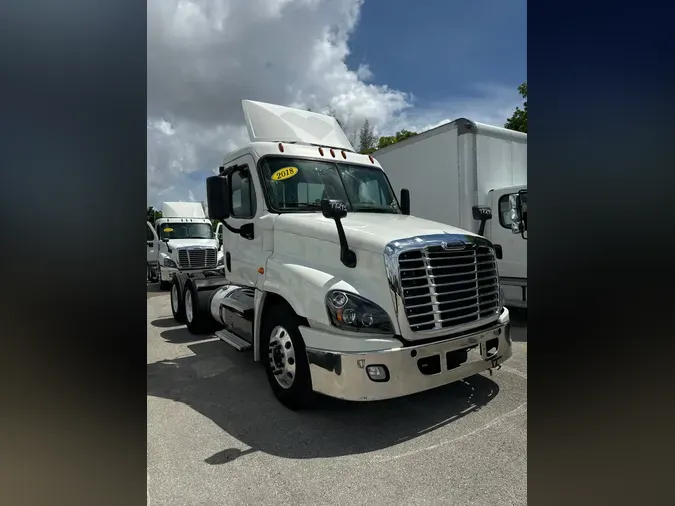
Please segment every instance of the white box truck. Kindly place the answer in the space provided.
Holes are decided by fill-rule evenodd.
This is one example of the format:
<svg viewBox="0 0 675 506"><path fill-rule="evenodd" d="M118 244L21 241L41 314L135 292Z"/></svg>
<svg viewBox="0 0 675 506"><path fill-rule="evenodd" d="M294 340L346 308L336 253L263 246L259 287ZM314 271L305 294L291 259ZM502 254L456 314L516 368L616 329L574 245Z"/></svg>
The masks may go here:
<svg viewBox="0 0 675 506"><path fill-rule="evenodd" d="M410 212L415 216L455 226L484 236L502 249L502 258L498 260L500 280L503 287L507 306L527 309L527 248L526 235L512 219L511 212L516 212L514 198L518 196L526 203L527 193L527 134L471 121L463 117L377 151L373 154L383 166L395 191L408 187L414 201Z"/></svg>
<svg viewBox="0 0 675 506"><path fill-rule="evenodd" d="M179 272L174 276L172 290L179 296L179 305L172 304L173 316L195 334L215 331L216 336L239 351L252 349L254 361L263 362L271 388L278 400L294 410L308 405L316 393L354 401L371 401L413 394L500 367L512 354L509 311L504 306L497 268L498 251L489 240L467 230L409 215L409 193L402 189L400 201L376 158L356 153L334 117L260 102L242 101L251 143L226 156L218 174L206 179L209 217L222 223L225 275Z"/></svg>
<svg viewBox="0 0 675 506"><path fill-rule="evenodd" d="M154 226L147 221L147 269L149 279L159 279L160 288L165 290L170 288L172 279L178 272L187 272L194 273L206 271L214 271L219 275L223 275L224 262L219 242L214 233L211 221L206 215L203 204L197 202L164 202L161 209L162 217L155 222ZM175 290L172 294L172 303L177 303Z"/></svg>

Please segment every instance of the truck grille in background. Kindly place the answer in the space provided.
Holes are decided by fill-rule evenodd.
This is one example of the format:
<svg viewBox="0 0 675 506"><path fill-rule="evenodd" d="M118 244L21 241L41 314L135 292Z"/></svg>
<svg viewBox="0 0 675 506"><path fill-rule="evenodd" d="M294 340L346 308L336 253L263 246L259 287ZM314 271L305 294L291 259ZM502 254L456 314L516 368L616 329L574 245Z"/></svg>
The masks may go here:
<svg viewBox="0 0 675 506"><path fill-rule="evenodd" d="M185 248L178 250L179 267L183 269L206 268L213 268L216 266L217 256L217 250L214 248Z"/></svg>
<svg viewBox="0 0 675 506"><path fill-rule="evenodd" d="M493 316L499 311L499 290L495 256L487 246L470 246L462 251L448 251L439 246L404 252L399 255L399 270L403 295L404 306L410 329L415 332L450 327L475 321Z"/></svg>

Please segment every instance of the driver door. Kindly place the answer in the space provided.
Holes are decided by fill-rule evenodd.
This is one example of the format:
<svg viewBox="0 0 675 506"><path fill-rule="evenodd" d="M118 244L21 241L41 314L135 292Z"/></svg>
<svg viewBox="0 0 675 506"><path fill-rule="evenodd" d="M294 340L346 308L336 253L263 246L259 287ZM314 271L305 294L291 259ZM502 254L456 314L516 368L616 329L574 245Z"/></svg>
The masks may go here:
<svg viewBox="0 0 675 506"><path fill-rule="evenodd" d="M246 155L231 164L237 167L228 177L231 207L230 211L231 216L225 221L230 228L221 226L226 276L230 282L243 286L256 287L260 276L261 284L263 279L258 272L258 268L264 268L267 255L263 252L262 243L262 231L260 227L260 217L263 213L263 202L261 188L258 183L254 160L251 155ZM240 229L243 225L253 226L253 233L251 238L244 237L239 233L229 229Z"/></svg>
<svg viewBox="0 0 675 506"><path fill-rule="evenodd" d="M219 244L219 248L222 248L223 242L223 231L224 227L222 223L218 223L216 226L215 233L216 239L218 240Z"/></svg>
<svg viewBox="0 0 675 506"><path fill-rule="evenodd" d="M147 231L146 238L146 242L147 262L151 265L155 264L158 260L158 246L159 240L157 234L154 229L152 225L148 222L146 222L146 227Z"/></svg>
<svg viewBox="0 0 675 506"><path fill-rule="evenodd" d="M522 238L520 234L514 234L511 229L511 225L509 205L509 195L517 193L521 189L527 189L526 185L506 189L490 190L488 198L492 208L493 218L489 221L490 233L490 240L495 244L501 245L503 250L503 258L498 261L499 277L518 278L527 278L527 241Z"/></svg>

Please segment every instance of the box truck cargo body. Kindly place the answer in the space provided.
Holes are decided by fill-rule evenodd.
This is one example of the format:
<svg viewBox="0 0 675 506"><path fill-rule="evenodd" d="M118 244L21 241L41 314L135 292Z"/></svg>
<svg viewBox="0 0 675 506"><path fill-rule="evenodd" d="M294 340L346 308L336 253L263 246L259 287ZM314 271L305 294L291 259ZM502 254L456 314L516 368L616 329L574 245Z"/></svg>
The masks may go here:
<svg viewBox="0 0 675 506"><path fill-rule="evenodd" d="M410 190L412 215L458 227L485 236L494 244L502 246L503 256L497 263L507 305L527 308L527 244L525 235L513 233L511 226L511 210L509 204L509 196L527 191L527 134L461 118L377 151L372 155L381 163L395 191L405 188ZM491 217L481 230L480 221L474 218L474 209L477 205L491 209Z"/></svg>

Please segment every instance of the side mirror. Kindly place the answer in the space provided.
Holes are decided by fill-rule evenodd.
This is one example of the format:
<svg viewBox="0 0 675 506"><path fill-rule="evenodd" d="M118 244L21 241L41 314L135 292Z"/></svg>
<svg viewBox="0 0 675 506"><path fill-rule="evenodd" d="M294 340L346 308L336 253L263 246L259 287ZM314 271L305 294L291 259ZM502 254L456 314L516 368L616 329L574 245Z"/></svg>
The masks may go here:
<svg viewBox="0 0 675 506"><path fill-rule="evenodd" d="M212 176L206 179L207 189L207 203L209 218L220 221L230 217L230 195L227 177L217 176Z"/></svg>
<svg viewBox="0 0 675 506"><path fill-rule="evenodd" d="M334 220L337 229L340 246L340 260L347 268L354 268L357 262L356 255L353 251L349 249L344 229L340 220L347 216L347 207L344 201L324 199L321 202L321 207L322 213L325 218Z"/></svg>
<svg viewBox="0 0 675 506"><path fill-rule="evenodd" d="M509 201L511 224L511 229L514 234L521 234L526 240L525 233L527 230L527 191L521 191L516 194L509 195Z"/></svg>
<svg viewBox="0 0 675 506"><path fill-rule="evenodd" d="M401 192L400 202L402 214L405 215L410 215L410 193L408 189L402 189Z"/></svg>
<svg viewBox="0 0 675 506"><path fill-rule="evenodd" d="M477 235L484 236L486 222L492 218L492 214L490 206L473 206L472 211L473 219L480 222L479 230Z"/></svg>
<svg viewBox="0 0 675 506"><path fill-rule="evenodd" d="M480 221L484 220L488 220L492 218L492 214L490 206L473 206L472 209L473 219Z"/></svg>
<svg viewBox="0 0 675 506"><path fill-rule="evenodd" d="M338 220L343 218L347 216L347 207L344 201L339 200L335 200L323 199L321 202L321 208L323 216L329 219L334 219Z"/></svg>

